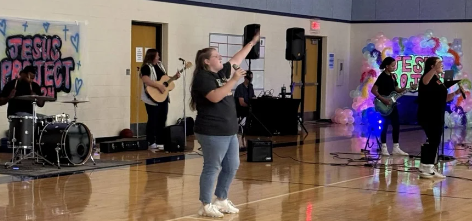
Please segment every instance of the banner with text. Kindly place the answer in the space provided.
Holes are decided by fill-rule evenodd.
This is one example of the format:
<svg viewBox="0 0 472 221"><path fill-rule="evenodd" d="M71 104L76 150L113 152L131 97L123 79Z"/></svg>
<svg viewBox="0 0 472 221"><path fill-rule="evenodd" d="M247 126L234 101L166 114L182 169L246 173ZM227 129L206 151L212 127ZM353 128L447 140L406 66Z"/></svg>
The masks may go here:
<svg viewBox="0 0 472 221"><path fill-rule="evenodd" d="M0 87L3 88L7 82L18 77L19 73L25 66L32 65L38 70L34 81L40 85L43 96L56 97L60 93L79 95L84 85L81 74L81 27L80 23L73 22L44 21L13 18L0 18Z"/></svg>
<svg viewBox="0 0 472 221"><path fill-rule="evenodd" d="M408 55L406 56L398 56L394 59L396 59L396 64L395 73L400 87L403 88L405 87L408 88L413 84L418 84L421 77L423 73L424 63L429 56L422 56Z"/></svg>

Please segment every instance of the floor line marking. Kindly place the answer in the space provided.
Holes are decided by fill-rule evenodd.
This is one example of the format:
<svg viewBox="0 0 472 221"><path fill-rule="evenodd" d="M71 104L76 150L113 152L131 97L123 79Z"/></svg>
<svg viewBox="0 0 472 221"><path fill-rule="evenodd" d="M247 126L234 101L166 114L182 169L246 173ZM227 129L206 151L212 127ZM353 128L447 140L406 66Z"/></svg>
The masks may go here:
<svg viewBox="0 0 472 221"><path fill-rule="evenodd" d="M364 176L342 181L329 184L305 189L303 190L292 192L271 197L266 198L254 201L244 203L236 205L237 206L239 206L251 204L260 202L277 198L299 193L308 191L325 187L333 185L336 185L361 179L363 179L377 175L378 174L371 174L373 175ZM170 221L179 220L187 218L194 218L195 214L191 215L178 218L167 220Z"/></svg>

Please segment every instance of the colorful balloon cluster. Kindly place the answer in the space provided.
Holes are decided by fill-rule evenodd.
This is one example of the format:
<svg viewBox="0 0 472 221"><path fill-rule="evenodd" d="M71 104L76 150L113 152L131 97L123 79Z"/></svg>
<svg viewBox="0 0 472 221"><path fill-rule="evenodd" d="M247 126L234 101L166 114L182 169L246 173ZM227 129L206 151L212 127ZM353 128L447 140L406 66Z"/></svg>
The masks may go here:
<svg viewBox="0 0 472 221"><path fill-rule="evenodd" d="M349 109L345 109L345 110L338 108L337 110L336 108L335 114L331 120L336 123L341 124L353 124L355 120L354 119L353 115L353 111Z"/></svg>
<svg viewBox="0 0 472 221"><path fill-rule="evenodd" d="M462 86L467 89L472 89L472 84L467 73L462 71L461 57L463 57L461 39L456 39L452 42L448 42L447 38L443 37L435 37L432 30L428 30L423 34L415 35L407 38L399 37L388 39L383 33L379 33L375 38L367 40L366 45L362 50L363 56L360 84L356 89L350 92L350 96L353 100L352 107L355 111L353 115L356 123L372 124L370 122L376 122L379 117L373 110L373 101L374 97L370 91L377 77L380 73L379 66L384 58L389 56L394 57L412 55L427 57L436 56L442 59L445 70L454 70L454 79L462 79ZM450 110L451 114L446 113L446 126L453 127L459 125L467 125L472 127L472 113L468 114L472 109L472 98L463 99L462 97L457 97L451 104ZM375 118L375 120L365 119L370 117ZM339 115L335 114L334 119Z"/></svg>

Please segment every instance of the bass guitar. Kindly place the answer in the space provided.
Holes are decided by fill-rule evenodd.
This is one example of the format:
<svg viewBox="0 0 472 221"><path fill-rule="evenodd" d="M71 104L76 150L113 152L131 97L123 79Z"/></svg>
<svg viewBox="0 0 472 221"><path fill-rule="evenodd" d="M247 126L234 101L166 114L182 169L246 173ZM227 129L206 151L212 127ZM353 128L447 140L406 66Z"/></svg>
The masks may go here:
<svg viewBox="0 0 472 221"><path fill-rule="evenodd" d="M154 87L148 86L146 86L145 91L149 98L153 101L157 103L159 103L165 101L170 91L172 91L175 87L175 85L173 81L177 79L177 76L170 77L166 75L163 75L159 81L156 81L161 84L162 84L166 87L165 91L162 92L158 89ZM185 67L177 71L180 73L189 68L193 66L191 62L186 62Z"/></svg>
<svg viewBox="0 0 472 221"><path fill-rule="evenodd" d="M379 98L375 98L374 100L374 104L375 110L381 114L383 116L387 116L391 114L394 108L397 104L398 99L402 96L408 92L415 92L417 89L417 85L412 85L410 88L401 93L394 91L388 96L381 96L384 98L390 101L389 105L384 104Z"/></svg>

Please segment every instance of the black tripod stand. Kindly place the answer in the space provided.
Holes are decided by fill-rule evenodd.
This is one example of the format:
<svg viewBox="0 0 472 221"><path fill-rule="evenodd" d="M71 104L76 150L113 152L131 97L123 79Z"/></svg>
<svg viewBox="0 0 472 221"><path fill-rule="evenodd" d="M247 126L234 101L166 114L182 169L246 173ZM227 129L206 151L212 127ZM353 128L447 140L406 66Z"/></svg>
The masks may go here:
<svg viewBox="0 0 472 221"><path fill-rule="evenodd" d="M248 113L246 117L245 125L240 127L242 128L242 147L240 147L240 149L244 149L247 148L246 144L244 140L246 135L246 131L248 131L244 128L251 127L249 126L253 123L252 121L253 119L262 126L267 133L268 137L272 137L273 136L271 131L252 113L252 107L253 106L249 105L249 109Z"/></svg>
<svg viewBox="0 0 472 221"><path fill-rule="evenodd" d="M441 153L439 156L439 145L438 148L438 152L437 150L438 155L438 159L445 161L451 161L456 159L455 157L446 155L444 153L445 134L445 128L443 125L442 141Z"/></svg>
<svg viewBox="0 0 472 221"><path fill-rule="evenodd" d="M370 139L374 131L374 127L369 125L369 129L367 140L364 149L361 149L361 152L368 153L370 153L370 149L369 151L368 148L373 149L371 148L375 145L374 144L373 142L371 146L370 143ZM377 143L377 151L380 151L381 147L381 143L377 135L374 135L376 143Z"/></svg>

